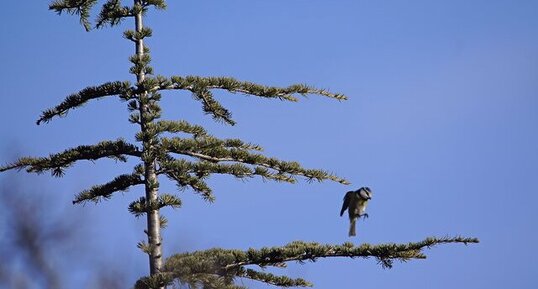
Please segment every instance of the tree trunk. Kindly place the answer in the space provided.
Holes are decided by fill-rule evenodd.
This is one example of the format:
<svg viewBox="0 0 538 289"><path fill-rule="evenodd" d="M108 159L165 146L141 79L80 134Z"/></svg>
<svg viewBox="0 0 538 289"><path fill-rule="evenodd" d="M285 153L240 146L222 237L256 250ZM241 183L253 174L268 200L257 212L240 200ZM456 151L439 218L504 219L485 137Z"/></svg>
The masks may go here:
<svg viewBox="0 0 538 289"><path fill-rule="evenodd" d="M147 214L147 232L149 248L149 254L150 276L161 272L162 266L162 251L160 227L160 219L159 210L151 209ZM143 149L144 155L143 159L145 168L145 182L146 204L153 204L157 202L158 194L158 182L156 174L156 170L154 148L150 140L143 140ZM148 96L146 92L139 94L139 100L140 122L142 132L147 131L148 118L146 117L149 113L148 106ZM144 54L144 46L143 39L136 40L136 53L140 60ZM136 32L141 32L143 28L143 16L141 11L135 17ZM139 84L145 80L145 73L143 69L137 75L137 83ZM135 5L141 5L140 0L134 0Z"/></svg>

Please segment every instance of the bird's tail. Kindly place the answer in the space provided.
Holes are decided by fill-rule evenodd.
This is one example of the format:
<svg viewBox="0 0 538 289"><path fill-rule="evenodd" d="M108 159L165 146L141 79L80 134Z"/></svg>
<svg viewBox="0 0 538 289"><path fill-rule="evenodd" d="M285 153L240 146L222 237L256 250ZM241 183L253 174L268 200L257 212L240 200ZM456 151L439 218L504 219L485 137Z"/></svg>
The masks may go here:
<svg viewBox="0 0 538 289"><path fill-rule="evenodd" d="M349 237L356 236L356 218L354 218L350 220L350 224L349 233L348 235L351 236Z"/></svg>

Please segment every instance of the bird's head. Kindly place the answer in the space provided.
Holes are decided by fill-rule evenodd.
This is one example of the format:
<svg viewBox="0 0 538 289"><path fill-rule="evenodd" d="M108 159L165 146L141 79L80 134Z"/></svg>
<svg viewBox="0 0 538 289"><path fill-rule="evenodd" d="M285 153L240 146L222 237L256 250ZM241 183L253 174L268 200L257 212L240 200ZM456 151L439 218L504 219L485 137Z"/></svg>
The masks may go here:
<svg viewBox="0 0 538 289"><path fill-rule="evenodd" d="M369 187L361 187L358 191L358 193L361 198L366 200L370 200L372 197L372 192Z"/></svg>

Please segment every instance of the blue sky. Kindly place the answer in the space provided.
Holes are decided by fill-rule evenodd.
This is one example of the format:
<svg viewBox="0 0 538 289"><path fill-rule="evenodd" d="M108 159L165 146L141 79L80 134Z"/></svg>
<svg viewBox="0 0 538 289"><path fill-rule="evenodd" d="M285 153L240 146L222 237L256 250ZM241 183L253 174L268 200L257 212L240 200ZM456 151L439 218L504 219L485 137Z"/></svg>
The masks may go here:
<svg viewBox="0 0 538 289"><path fill-rule="evenodd" d="M358 237L350 241L376 243L418 241L428 236L460 235L478 237L482 242L476 246L446 245L427 251L428 259L395 265L392 270L384 270L373 260L333 259L275 271L306 278L317 288L407 288L534 288L538 286L536 259L538 183L538 1L362 1L280 0L168 1L168 11L149 13L146 23L155 31L149 41L156 75L230 76L269 85L304 83L349 95L349 101L339 102L312 95L298 103L285 103L217 92L218 99L231 110L238 125L231 127L211 121L186 92L163 94L163 118L182 119L205 126L219 137L238 137L263 146L267 155L300 162L307 167L327 169L352 181L351 188L333 183L274 184L255 179L243 182L220 176L210 179L218 201L210 205L188 191L179 193L185 205L177 211L165 210L171 224L164 234L166 254L216 247L241 248L282 245L294 240L339 243L351 240L347 237L348 220L338 216L342 197L347 190L368 184L375 193L368 209L370 219L358 223ZM133 53L132 43L121 38L124 29L133 27L129 20L119 27L85 33L75 17L60 17L48 11L46 1L7 1L2 8L0 58L1 64L0 149L2 162L13 161L13 154L40 156L80 144L90 144L105 139L132 138L136 128L128 123L125 104L111 98L93 102L43 126L34 125L41 111L62 101L67 95L85 87L113 80L130 80L128 56ZM146 257L136 250L136 242L143 239L144 219L134 219L127 211L127 205L143 193L138 188L97 206L73 207L70 203L74 193L130 170L129 166L105 160L94 163L79 163L61 179L12 173L0 175L0 182L17 176L42 189L68 216L81 215L87 220L92 249L110 259L129 275L129 285L146 272ZM84 266L75 266L71 282L89 282ZM175 186L163 179L161 190L173 193ZM267 288L255 282L251 288Z"/></svg>

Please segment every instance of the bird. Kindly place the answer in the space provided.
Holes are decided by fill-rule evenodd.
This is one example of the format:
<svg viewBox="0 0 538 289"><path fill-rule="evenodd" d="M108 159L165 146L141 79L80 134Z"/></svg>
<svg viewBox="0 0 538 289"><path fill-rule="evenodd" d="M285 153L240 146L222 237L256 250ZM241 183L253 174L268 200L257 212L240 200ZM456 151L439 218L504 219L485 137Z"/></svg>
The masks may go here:
<svg viewBox="0 0 538 289"><path fill-rule="evenodd" d="M350 226L348 236L356 236L356 220L361 217L368 218L368 214L365 212L368 201L372 198L372 190L368 187L362 187L355 191L348 191L345 195L343 202L342 208L340 214L341 217L347 209L349 214Z"/></svg>

